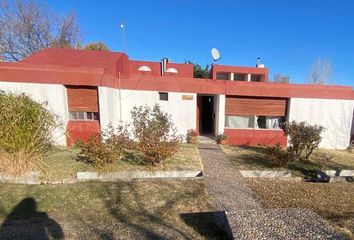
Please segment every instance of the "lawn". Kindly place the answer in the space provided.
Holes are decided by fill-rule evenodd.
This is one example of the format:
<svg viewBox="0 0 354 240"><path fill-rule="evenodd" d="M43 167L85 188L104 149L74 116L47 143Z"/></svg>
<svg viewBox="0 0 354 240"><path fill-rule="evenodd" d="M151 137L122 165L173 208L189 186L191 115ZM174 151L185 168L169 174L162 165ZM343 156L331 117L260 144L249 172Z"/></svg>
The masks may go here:
<svg viewBox="0 0 354 240"><path fill-rule="evenodd" d="M67 185L41 185L35 186L8 184L0 184L0 224L0 240L13 233L17 236L24 233L38 235L32 239L41 239L39 235L48 232L53 232L60 236L61 229L65 238L70 239L206 239L219 239L221 236L210 219L201 214L190 214L195 213L212 211L212 207L202 180L179 181L175 180L151 180L147 181L119 182L115 183L90 182ZM37 202L38 208L36 211L30 201ZM39 231L43 228L51 229L55 231Z"/></svg>
<svg viewBox="0 0 354 240"><path fill-rule="evenodd" d="M135 162L127 159L123 159L115 162L113 165L99 171L122 171L145 170L202 170L202 164L200 158L199 152L196 145L188 144L181 144L179 149L176 154L169 158L159 166L154 168L150 166ZM78 150L73 148L60 147L56 147L46 154L44 160L47 167L45 172L42 177L42 179L55 181L70 178L76 177L76 173L80 171L98 171L93 165L79 161L78 160Z"/></svg>
<svg viewBox="0 0 354 240"><path fill-rule="evenodd" d="M260 197L264 205L269 208L305 208L310 209L317 213L327 220L339 231L350 238L354 239L354 184L349 182L333 183L316 183L294 182L287 182L268 179L247 179L249 185Z"/></svg>
<svg viewBox="0 0 354 240"><path fill-rule="evenodd" d="M303 176L307 174L310 171L322 169L322 170L339 169L354 169L354 153L344 150L335 150L319 149L315 150L309 161L297 161L290 164L287 168L292 171L294 175ZM266 156L266 148L261 146L257 147L240 147L227 145L223 145L222 147L225 153L231 161L234 166L239 170L282 170L273 165L272 161L268 160Z"/></svg>

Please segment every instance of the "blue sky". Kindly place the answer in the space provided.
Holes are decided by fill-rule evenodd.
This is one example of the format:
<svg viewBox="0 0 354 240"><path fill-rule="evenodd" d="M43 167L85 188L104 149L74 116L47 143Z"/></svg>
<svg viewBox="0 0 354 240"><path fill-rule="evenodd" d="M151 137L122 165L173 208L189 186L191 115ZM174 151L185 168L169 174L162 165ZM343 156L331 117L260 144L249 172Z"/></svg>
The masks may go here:
<svg viewBox="0 0 354 240"><path fill-rule="evenodd" d="M309 71L314 61L318 58L325 58L330 59L332 66L331 84L354 85L354 1L310 0L225 1L159 0L138 1L132 0L127 1L65 0L48 0L48 5L53 9L61 13L66 13L73 9L77 12L79 23L83 32L83 43L98 41L104 41L112 51L121 51L125 49L131 59L159 61L163 57L168 57L174 62L182 62L188 60L204 65L211 62L210 51L212 47L219 48L223 58L218 63L229 65L254 66L257 57L261 57L263 62L270 70L270 79L276 72L289 75L292 82L301 83L306 82ZM125 22L126 47L122 47L121 32L119 26L121 22Z"/></svg>

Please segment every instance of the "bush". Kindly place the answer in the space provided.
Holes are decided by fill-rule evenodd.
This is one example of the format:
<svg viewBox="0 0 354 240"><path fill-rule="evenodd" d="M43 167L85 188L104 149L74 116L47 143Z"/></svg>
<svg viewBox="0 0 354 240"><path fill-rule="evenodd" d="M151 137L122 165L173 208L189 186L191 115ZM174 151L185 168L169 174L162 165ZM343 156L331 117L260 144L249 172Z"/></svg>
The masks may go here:
<svg viewBox="0 0 354 240"><path fill-rule="evenodd" d="M43 169L43 156L52 144L52 137L55 130L59 126L57 117L53 113L46 109L46 103L37 103L29 97L24 94L17 94L0 92L0 171L5 171L11 174L17 175L22 174L30 170L39 169Z"/></svg>
<svg viewBox="0 0 354 240"><path fill-rule="evenodd" d="M83 156L82 160L90 163L99 168L104 168L118 160L121 159L124 154L126 149L132 149L133 143L129 136L128 130L125 126L121 125L115 128L111 125L109 125L107 130L100 134L95 135L90 137L87 142L78 141L76 145L80 150L80 155Z"/></svg>
<svg viewBox="0 0 354 240"><path fill-rule="evenodd" d="M196 130L191 129L187 131L186 139L187 143L189 143L194 144L198 142L197 136L198 138L198 132L197 134Z"/></svg>
<svg viewBox="0 0 354 240"><path fill-rule="evenodd" d="M285 167L289 165L294 159L293 152L290 151L286 148L281 148L279 144L275 145L277 146L267 147L266 154L267 158L272 161L275 166L280 167Z"/></svg>
<svg viewBox="0 0 354 240"><path fill-rule="evenodd" d="M314 125L307 124L306 122L298 122L293 121L290 123L284 123L284 129L286 134L289 138L289 151L292 151L294 155L297 159L301 159L304 153L304 157L307 161L313 152L319 145L322 139L321 134L324 129L322 126Z"/></svg>
<svg viewBox="0 0 354 240"><path fill-rule="evenodd" d="M217 134L215 138L215 140L217 143L218 144L222 144L227 140L227 136L224 134Z"/></svg>
<svg viewBox="0 0 354 240"><path fill-rule="evenodd" d="M177 150L178 144L181 139L177 136L176 129L171 119L170 115L164 112L160 109L159 105L156 104L153 108L145 106L134 107L131 113L133 121L134 131L134 135L137 140L136 146L137 150L143 154L145 162L152 165L157 165L159 164L168 157L172 156Z"/></svg>

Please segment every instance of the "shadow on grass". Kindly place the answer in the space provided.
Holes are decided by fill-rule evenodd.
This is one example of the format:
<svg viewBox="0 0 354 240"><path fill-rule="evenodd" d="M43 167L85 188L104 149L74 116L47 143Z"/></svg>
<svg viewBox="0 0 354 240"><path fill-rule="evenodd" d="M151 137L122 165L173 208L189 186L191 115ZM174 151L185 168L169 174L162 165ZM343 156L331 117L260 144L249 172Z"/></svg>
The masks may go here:
<svg viewBox="0 0 354 240"><path fill-rule="evenodd" d="M13 208L13 209L6 217L0 228L0 240L15 239L36 239L40 240L53 239L60 239L64 238L64 235L62 229L58 223L47 215L47 213L37 211L37 202L32 198L25 198Z"/></svg>
<svg viewBox="0 0 354 240"><path fill-rule="evenodd" d="M154 182L149 182L155 189L152 193L145 189L148 186L143 186L140 192L135 182L130 182L123 185L118 183L116 187L119 191L113 191L110 189L105 189L101 197L109 213L119 222L125 225L135 232L139 238L150 239L194 239L196 233L187 228L178 217L184 206L189 204L199 197L200 198L201 188L186 187L176 190L169 190L174 188L173 183L167 182L156 181ZM206 229L200 234L206 234L207 239L220 239L220 232L214 228L210 229L210 219L204 219L199 222L199 229ZM156 201L164 204L151 205L151 197L155 203ZM155 192L161 184L165 187L157 192ZM169 189L168 192L164 192L163 189ZM155 199L157 193L159 196Z"/></svg>

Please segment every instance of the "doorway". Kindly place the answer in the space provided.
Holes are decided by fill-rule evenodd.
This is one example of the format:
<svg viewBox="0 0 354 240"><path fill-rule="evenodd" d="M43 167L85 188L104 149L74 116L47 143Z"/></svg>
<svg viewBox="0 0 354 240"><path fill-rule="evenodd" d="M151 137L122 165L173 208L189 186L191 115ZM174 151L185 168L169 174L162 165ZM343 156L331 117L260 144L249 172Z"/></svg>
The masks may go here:
<svg viewBox="0 0 354 240"><path fill-rule="evenodd" d="M198 96L197 99L197 129L199 133L199 134L203 135L214 134L214 129L215 121L214 123L215 118L214 107L214 96L207 95L205 96Z"/></svg>

